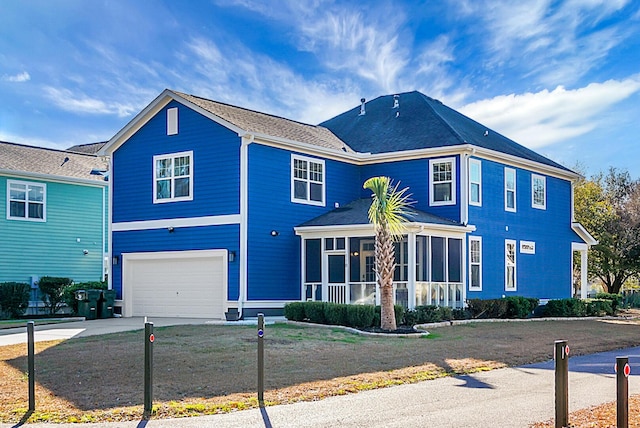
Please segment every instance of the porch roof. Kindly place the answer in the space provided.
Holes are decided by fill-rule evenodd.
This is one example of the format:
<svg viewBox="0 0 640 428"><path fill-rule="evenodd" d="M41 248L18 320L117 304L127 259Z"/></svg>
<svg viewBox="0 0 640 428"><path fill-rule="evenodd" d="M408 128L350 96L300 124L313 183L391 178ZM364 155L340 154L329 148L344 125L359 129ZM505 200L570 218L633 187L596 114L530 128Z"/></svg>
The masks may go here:
<svg viewBox="0 0 640 428"><path fill-rule="evenodd" d="M371 198L364 198L353 201L348 204L321 215L302 224L296 227L346 226L353 225L369 225L368 210L371 204ZM433 224L443 226L464 227L464 225L452 220L414 209L414 215L410 217L410 223Z"/></svg>

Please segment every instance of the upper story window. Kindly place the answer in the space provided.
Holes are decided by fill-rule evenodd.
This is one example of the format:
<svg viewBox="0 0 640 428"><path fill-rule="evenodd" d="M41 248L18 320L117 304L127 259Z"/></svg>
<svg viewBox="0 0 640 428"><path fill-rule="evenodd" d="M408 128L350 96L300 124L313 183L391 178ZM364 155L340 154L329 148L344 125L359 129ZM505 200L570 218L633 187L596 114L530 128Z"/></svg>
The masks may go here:
<svg viewBox="0 0 640 428"><path fill-rule="evenodd" d="M17 220L38 221L46 222L46 184L20 181L7 180L7 194L8 198L7 209L7 219Z"/></svg>
<svg viewBox="0 0 640 428"><path fill-rule="evenodd" d="M455 158L445 158L443 159L433 159L429 161L430 177L430 205L434 206L445 205L455 205L456 201L456 183Z"/></svg>
<svg viewBox="0 0 640 428"><path fill-rule="evenodd" d="M481 161L477 159L469 159L469 204L471 205L482 206L482 182L481 165Z"/></svg>
<svg viewBox="0 0 640 428"><path fill-rule="evenodd" d="M154 172L154 195L153 199L154 203L159 203L179 201L189 201L193 199L193 151L162 155L153 156Z"/></svg>
<svg viewBox="0 0 640 428"><path fill-rule="evenodd" d="M291 160L291 198L292 202L304 203L312 205L325 206L325 165L323 160L292 155Z"/></svg>
<svg viewBox="0 0 640 428"><path fill-rule="evenodd" d="M516 170L511 168L504 168L505 202L505 210L515 212L516 210Z"/></svg>
<svg viewBox="0 0 640 428"><path fill-rule="evenodd" d="M532 207L540 209L546 209L546 177L534 174L532 174Z"/></svg>

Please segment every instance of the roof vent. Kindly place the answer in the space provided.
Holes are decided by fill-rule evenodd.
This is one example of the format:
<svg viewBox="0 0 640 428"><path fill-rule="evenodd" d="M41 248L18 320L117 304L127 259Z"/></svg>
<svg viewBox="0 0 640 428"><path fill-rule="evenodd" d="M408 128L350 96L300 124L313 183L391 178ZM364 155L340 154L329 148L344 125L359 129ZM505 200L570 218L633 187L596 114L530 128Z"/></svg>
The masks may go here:
<svg viewBox="0 0 640 428"><path fill-rule="evenodd" d="M61 165L59 166L62 166L71 159L69 157L65 157Z"/></svg>
<svg viewBox="0 0 640 428"><path fill-rule="evenodd" d="M399 108L399 95L395 95L393 96L394 100L393 108L396 109L394 108Z"/></svg>
<svg viewBox="0 0 640 428"><path fill-rule="evenodd" d="M362 116L366 114L365 108L365 104L366 100L365 98L361 98L360 114L358 115Z"/></svg>

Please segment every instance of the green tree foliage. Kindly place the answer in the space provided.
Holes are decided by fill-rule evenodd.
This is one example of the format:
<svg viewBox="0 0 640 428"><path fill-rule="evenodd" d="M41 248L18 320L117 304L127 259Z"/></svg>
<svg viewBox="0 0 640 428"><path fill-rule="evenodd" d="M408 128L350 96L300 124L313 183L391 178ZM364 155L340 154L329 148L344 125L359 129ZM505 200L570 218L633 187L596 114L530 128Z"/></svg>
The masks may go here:
<svg viewBox="0 0 640 428"><path fill-rule="evenodd" d="M42 276L39 281L38 285L42 294L42 300L48 310L49 314L53 315L59 311L64 304L64 293L66 288L72 285L72 280L69 278Z"/></svg>
<svg viewBox="0 0 640 428"><path fill-rule="evenodd" d="M575 218L598 240L598 244L592 247L589 253L588 270L590 277L600 279L609 293L618 293L627 280L640 274L640 181L632 180L628 172L610 168L607 174L600 173L589 180L583 179L577 182L574 191Z"/></svg>
<svg viewBox="0 0 640 428"><path fill-rule="evenodd" d="M0 310L6 313L11 318L17 318L23 314L28 307L30 290L30 285L25 283L11 282L7 282L3 283L0 283Z"/></svg>

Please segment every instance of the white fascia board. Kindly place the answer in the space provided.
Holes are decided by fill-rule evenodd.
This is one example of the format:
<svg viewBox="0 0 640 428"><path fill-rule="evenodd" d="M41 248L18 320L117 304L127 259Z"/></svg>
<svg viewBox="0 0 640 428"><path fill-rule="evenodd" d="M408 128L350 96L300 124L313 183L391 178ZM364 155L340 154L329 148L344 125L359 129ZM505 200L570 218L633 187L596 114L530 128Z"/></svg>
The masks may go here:
<svg viewBox="0 0 640 428"><path fill-rule="evenodd" d="M598 244L598 240L597 240L578 222L572 222L571 226L572 228L580 238L582 238L585 243L589 246L595 245Z"/></svg>
<svg viewBox="0 0 640 428"><path fill-rule="evenodd" d="M347 225L295 227L294 230L296 235L305 237L306 238L335 236L339 234L346 237L351 237L370 236L375 234L375 230L373 224L360 224L358 225ZM463 235L467 233L475 231L477 227L470 225L464 226L444 225L429 223L421 223L413 222L406 225L406 233L416 233L428 231L442 232L451 234L451 233Z"/></svg>
<svg viewBox="0 0 640 428"><path fill-rule="evenodd" d="M67 184L83 185L97 187L105 187L109 185L108 181L100 180L94 180L71 177L65 177L57 175L46 174L0 169L0 175L19 178L24 178L37 180Z"/></svg>
<svg viewBox="0 0 640 428"><path fill-rule="evenodd" d="M130 231L147 230L153 229L194 227L205 226L233 225L242 223L240 214L233 214L231 215L226 215L184 218L176 218L156 220L123 222L111 223L112 232Z"/></svg>

